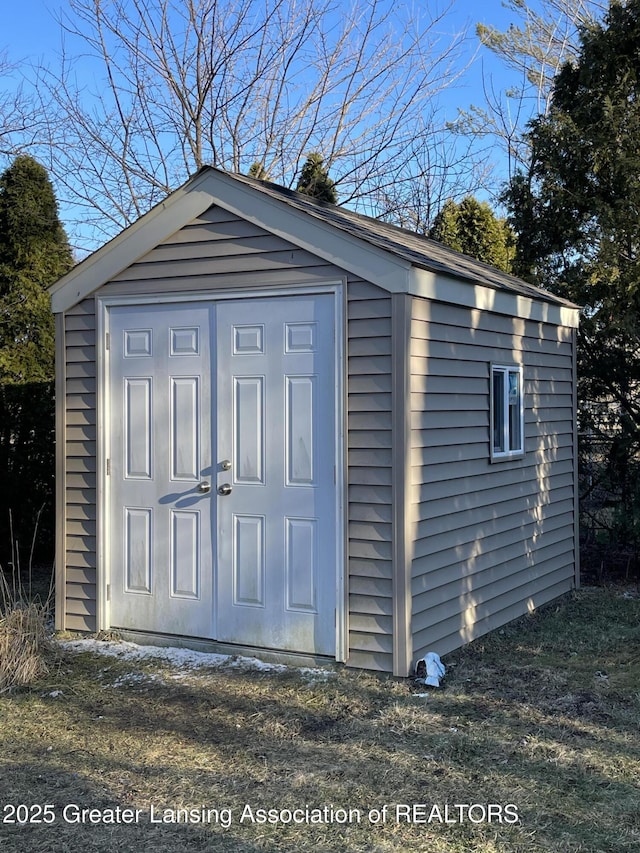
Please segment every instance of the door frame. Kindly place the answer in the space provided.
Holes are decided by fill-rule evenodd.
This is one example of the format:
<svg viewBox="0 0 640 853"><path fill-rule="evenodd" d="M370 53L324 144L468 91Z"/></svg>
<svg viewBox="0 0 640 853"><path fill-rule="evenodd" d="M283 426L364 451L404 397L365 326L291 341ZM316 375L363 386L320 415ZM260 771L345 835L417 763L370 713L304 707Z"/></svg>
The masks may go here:
<svg viewBox="0 0 640 853"><path fill-rule="evenodd" d="M335 410L335 424L336 446L334 459L336 531L335 559L336 565L335 588L336 611L335 618L335 660L346 663L348 652L348 596L346 570L347 554L345 533L347 528L346 460L346 409L347 365L345 327L346 323L346 280L333 278L322 284L274 287L175 292L158 294L96 295L96 348L97 396L96 495L97 553L96 618L98 631L108 631L111 626L110 586L111 582L110 485L107 464L111 454L109 380L110 363L109 358L110 311L112 307L198 302L214 304L222 300L332 294L334 302L335 333L334 338Z"/></svg>

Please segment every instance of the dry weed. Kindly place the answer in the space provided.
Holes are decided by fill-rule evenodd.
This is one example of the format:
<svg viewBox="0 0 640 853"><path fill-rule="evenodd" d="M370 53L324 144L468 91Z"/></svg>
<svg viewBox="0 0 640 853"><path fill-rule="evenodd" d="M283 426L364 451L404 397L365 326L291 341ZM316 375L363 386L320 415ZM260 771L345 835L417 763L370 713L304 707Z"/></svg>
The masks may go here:
<svg viewBox="0 0 640 853"><path fill-rule="evenodd" d="M46 657L49 645L46 628L47 606L37 602L27 602L20 596L12 596L4 578L0 573L0 693L21 686L25 686L48 672Z"/></svg>

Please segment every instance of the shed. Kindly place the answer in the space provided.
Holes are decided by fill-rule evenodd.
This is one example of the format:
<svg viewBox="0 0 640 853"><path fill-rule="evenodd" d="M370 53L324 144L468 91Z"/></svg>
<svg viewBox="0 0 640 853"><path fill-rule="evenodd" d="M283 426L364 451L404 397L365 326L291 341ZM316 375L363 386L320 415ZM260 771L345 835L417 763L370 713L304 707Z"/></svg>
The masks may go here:
<svg viewBox="0 0 640 853"><path fill-rule="evenodd" d="M419 235L261 181L205 167L143 217L81 263L50 289L57 333L57 628L88 632L111 629L133 639L323 660L406 676L426 650L444 654L577 586L576 349L577 307Z"/></svg>

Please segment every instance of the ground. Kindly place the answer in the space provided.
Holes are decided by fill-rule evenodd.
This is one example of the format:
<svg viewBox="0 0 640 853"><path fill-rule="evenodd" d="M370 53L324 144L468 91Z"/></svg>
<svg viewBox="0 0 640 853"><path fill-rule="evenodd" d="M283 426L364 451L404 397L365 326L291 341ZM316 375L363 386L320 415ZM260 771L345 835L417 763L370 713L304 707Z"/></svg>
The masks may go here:
<svg viewBox="0 0 640 853"><path fill-rule="evenodd" d="M553 851L594 853L631 851L640 848L640 599L635 588L584 589L443 659L448 670L439 689L342 668L324 670L266 666L257 661L99 642L58 643L49 673L30 687L0 695L0 841L6 853L77 850L92 851L342 851L422 851L432 853Z"/></svg>

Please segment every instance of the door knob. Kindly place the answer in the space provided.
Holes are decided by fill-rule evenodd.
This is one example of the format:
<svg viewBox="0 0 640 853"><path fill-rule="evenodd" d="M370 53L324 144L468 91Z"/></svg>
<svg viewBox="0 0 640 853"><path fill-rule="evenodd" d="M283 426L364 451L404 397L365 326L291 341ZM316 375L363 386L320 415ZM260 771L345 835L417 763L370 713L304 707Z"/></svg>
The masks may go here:
<svg viewBox="0 0 640 853"><path fill-rule="evenodd" d="M227 459L226 459L221 462L221 468L223 471L227 471L231 469L232 465L231 461Z"/></svg>
<svg viewBox="0 0 640 853"><path fill-rule="evenodd" d="M218 487L218 494L222 496L226 496L230 494L232 490L232 486L230 484L226 483Z"/></svg>
<svg viewBox="0 0 640 853"><path fill-rule="evenodd" d="M211 489L211 484L208 482L204 481L200 483L199 483L197 487L197 490L202 493L206 493L210 491Z"/></svg>

